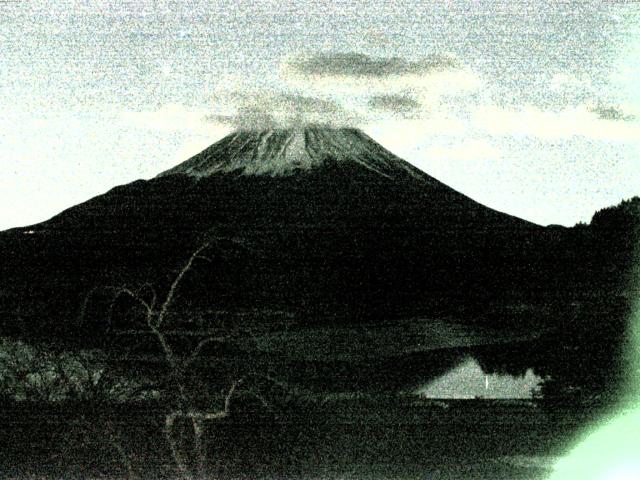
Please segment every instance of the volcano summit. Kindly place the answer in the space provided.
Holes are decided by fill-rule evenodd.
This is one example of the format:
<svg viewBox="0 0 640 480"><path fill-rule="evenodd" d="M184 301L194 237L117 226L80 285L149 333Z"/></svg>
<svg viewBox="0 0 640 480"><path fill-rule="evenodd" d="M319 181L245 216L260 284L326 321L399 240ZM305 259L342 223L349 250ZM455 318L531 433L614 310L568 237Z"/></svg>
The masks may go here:
<svg viewBox="0 0 640 480"><path fill-rule="evenodd" d="M242 130L229 135L197 155L160 175L184 174L196 177L205 177L221 172L225 173L238 172L244 175L268 175L275 176L290 175L325 166L330 163L340 164L347 163L356 164L382 176L391 177L398 174L409 174L418 177L425 176L421 172L383 148L360 130L345 128L337 129L326 127L305 127L299 128L266 130L262 131Z"/></svg>

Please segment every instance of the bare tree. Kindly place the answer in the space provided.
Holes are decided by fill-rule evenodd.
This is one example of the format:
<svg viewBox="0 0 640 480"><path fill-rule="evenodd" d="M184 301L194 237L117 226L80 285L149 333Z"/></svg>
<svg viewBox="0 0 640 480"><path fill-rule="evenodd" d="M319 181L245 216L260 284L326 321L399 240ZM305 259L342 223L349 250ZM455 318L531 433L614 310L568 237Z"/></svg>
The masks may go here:
<svg viewBox="0 0 640 480"><path fill-rule="evenodd" d="M178 291L184 279L198 261L211 261L203 253L210 248L210 242L206 242L196 249L175 276L163 298L159 297L154 287L148 283L136 290L121 286L110 286L95 288L86 295L81 314L83 318L91 295L98 290L105 290L111 292L110 315L117 300L121 297L128 297L141 309L144 327L155 339L161 350L164 361L168 368L168 384L173 390L173 397L176 402L172 410L165 415L164 434L179 476L185 479L204 478L206 469L206 452L204 435L207 422L219 420L229 416L231 403L244 379L240 378L233 380L224 397L223 405L218 410L204 410L197 407L187 391L188 374L205 348L212 343L224 343L230 340L229 335L204 335L192 349L179 354L172 344L166 327L171 310ZM176 424L179 420L190 424L193 432L193 456L195 465L191 465L186 455L182 453L180 443L176 437ZM127 468L131 475L132 469L129 462ZM119 452L122 457L123 453L119 448Z"/></svg>

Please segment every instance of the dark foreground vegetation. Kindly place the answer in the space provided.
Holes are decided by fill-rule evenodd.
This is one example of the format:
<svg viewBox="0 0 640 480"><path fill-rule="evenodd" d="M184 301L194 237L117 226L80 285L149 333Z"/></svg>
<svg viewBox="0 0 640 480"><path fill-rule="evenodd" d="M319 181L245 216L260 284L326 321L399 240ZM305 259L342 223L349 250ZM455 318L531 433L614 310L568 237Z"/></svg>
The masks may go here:
<svg viewBox="0 0 640 480"><path fill-rule="evenodd" d="M229 417L206 424L204 438L206 461L199 473L202 478L283 479L395 479L508 480L545 478L557 458L570 447L575 435L602 412L595 405L548 404L525 401L427 401L370 397L366 398L290 404L285 408L269 408L239 401ZM79 404L54 407L25 403L4 407L0 413L0 468L6 478L186 478L177 469L163 433L164 417L162 405L152 403L103 406L97 410L94 405ZM190 463L197 460L190 455L194 448L186 434L178 443ZM178 425L176 431L191 429L189 425Z"/></svg>

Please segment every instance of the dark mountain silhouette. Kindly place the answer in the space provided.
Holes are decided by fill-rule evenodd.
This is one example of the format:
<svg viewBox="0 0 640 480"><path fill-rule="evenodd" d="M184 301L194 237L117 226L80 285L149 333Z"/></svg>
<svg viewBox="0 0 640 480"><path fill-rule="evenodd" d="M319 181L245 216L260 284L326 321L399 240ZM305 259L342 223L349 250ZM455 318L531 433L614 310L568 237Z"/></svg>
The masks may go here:
<svg viewBox="0 0 640 480"><path fill-rule="evenodd" d="M205 242L210 242L207 259L193 268L182 284L172 312L175 325L194 330L221 325L262 335L304 331L305 335L287 337L294 343L306 338L308 355L291 361L314 362L324 354L313 331L350 331L357 343L373 329L384 336L389 328L412 324L413 337L393 336L396 347L385 349L388 358L440 350L451 350L553 337L561 326L576 319L576 306L618 288L630 261L627 255L612 260L619 270L613 275L604 274L607 255L597 226L579 228L543 227L485 207L398 158L357 129L310 128L235 132L183 163L151 179L122 186L65 211L43 223L0 233L0 304L4 332L98 345L115 331L129 328L132 321L131 305L117 305L113 315L106 315L109 298L94 292L107 285L137 288L149 283L159 292L165 292L187 257ZM262 342L264 355L281 355L288 350L275 340ZM432 341L434 320L441 322L439 341Z"/></svg>

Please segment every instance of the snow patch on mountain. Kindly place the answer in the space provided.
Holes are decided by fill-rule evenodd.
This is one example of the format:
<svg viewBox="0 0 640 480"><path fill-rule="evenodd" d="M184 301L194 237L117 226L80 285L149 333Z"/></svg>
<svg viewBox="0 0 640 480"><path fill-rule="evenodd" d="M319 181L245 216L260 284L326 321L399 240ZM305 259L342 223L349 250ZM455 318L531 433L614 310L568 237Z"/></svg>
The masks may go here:
<svg viewBox="0 0 640 480"><path fill-rule="evenodd" d="M300 128L260 130L239 130L227 136L198 154L173 168L162 173L158 176L182 174L200 178L220 173L236 172L245 175L283 176L311 170L333 164L355 164L377 174L391 178L401 173L421 178L427 177L424 173L387 150L358 129L348 128L314 127L302 127Z"/></svg>

